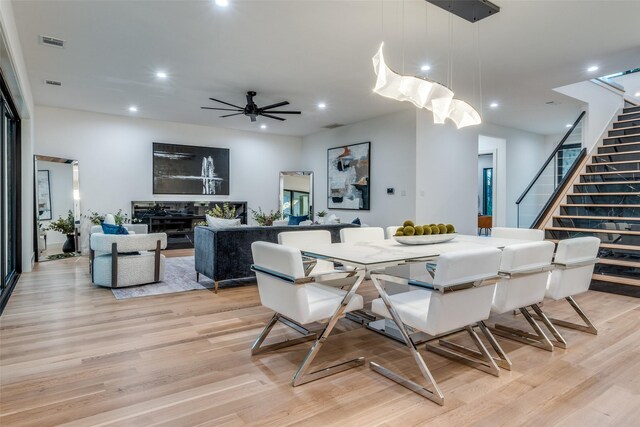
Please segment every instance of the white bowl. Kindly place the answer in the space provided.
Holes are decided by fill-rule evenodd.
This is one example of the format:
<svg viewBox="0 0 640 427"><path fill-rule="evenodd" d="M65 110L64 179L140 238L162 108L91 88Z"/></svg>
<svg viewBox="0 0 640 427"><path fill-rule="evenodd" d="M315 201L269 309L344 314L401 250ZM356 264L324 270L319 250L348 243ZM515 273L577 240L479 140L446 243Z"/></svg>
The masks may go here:
<svg viewBox="0 0 640 427"><path fill-rule="evenodd" d="M452 240L457 237L457 233L451 233L449 234L423 235L417 236L393 236L394 239L399 243L407 245L421 245L441 243L446 242Z"/></svg>

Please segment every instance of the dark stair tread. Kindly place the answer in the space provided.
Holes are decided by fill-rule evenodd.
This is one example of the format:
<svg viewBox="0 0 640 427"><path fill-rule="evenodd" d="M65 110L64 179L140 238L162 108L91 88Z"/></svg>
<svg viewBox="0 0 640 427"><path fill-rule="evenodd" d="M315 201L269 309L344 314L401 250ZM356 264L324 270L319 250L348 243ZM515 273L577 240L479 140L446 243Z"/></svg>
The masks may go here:
<svg viewBox="0 0 640 427"><path fill-rule="evenodd" d="M636 205L626 204L628 205L620 204L608 204L604 203L600 204L594 203L564 203L559 205L562 207L569 207L573 206L582 207L602 207L625 208L640 208L640 205Z"/></svg>
<svg viewBox="0 0 640 427"><path fill-rule="evenodd" d="M573 184L573 185L578 186L583 186L604 185L627 185L640 184L640 181L608 181L604 182L581 182Z"/></svg>

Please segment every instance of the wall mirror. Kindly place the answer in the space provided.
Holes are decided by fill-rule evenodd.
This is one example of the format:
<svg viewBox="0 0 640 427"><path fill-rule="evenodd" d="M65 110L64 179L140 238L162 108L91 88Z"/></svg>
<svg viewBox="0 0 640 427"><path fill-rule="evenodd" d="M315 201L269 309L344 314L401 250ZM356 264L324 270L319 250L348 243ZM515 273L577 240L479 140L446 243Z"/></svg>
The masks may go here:
<svg viewBox="0 0 640 427"><path fill-rule="evenodd" d="M280 172L280 179L279 208L285 219L291 216L308 216L308 220L313 220L313 172L305 171L290 171L288 172Z"/></svg>
<svg viewBox="0 0 640 427"><path fill-rule="evenodd" d="M36 259L40 261L64 258L78 253L80 249L78 243L78 226L80 222L79 171L77 160L60 158L48 156L34 155L35 193L35 235L37 254ZM52 227L52 222L57 222L58 226Z"/></svg>

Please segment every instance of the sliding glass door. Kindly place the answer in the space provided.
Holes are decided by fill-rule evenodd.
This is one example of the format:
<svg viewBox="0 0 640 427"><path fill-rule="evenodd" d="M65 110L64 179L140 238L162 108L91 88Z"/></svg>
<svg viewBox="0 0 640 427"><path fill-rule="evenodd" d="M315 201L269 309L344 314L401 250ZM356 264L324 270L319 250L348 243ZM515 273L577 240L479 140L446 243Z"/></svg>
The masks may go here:
<svg viewBox="0 0 640 427"><path fill-rule="evenodd" d="M20 247L19 240L20 170L19 121L9 97L4 82L0 82L1 93L0 106L0 112L2 119L0 123L0 186L2 194L0 200L0 313L6 301L9 293L19 273L19 264L18 259Z"/></svg>

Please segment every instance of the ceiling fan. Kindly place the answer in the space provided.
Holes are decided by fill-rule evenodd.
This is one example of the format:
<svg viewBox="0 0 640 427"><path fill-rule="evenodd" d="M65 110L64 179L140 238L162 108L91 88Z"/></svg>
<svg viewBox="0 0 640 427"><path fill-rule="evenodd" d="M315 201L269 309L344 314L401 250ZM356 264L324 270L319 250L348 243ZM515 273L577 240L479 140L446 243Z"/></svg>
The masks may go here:
<svg viewBox="0 0 640 427"><path fill-rule="evenodd" d="M235 108L232 108L200 107L203 109L226 111L231 111L235 113L219 116L224 118L243 114L250 117L251 121L255 122L258 116L261 116L281 121L287 120L283 118L272 115L274 114L301 114L301 111L273 111L272 109L284 106L289 105L289 101L285 101L261 107L257 106L253 99L256 95L256 91L248 91L246 95L247 105L242 107L223 101L213 98L209 98L210 100L230 106Z"/></svg>

